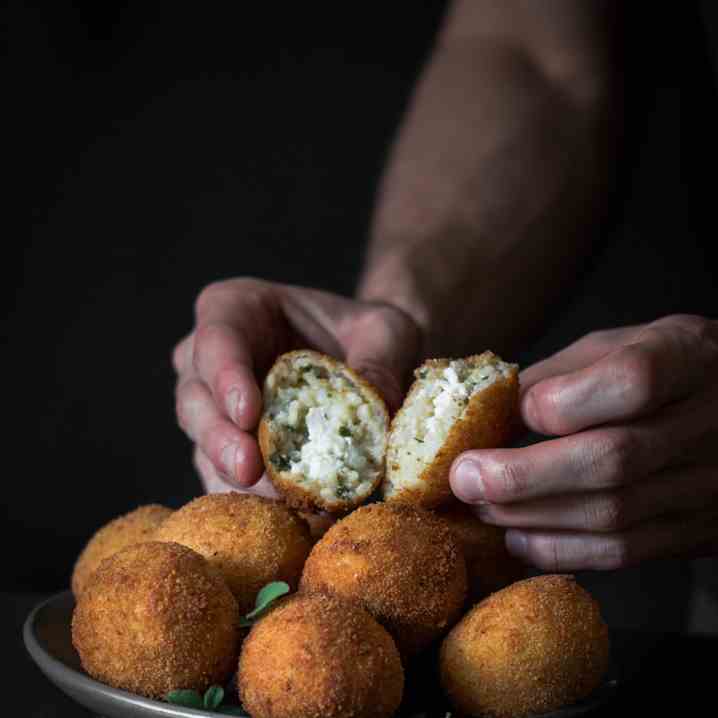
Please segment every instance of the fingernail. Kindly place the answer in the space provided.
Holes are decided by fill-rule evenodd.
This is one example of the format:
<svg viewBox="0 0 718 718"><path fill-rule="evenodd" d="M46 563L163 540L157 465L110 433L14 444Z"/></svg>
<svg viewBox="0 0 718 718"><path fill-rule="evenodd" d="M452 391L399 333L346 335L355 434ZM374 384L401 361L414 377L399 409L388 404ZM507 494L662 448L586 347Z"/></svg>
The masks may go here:
<svg viewBox="0 0 718 718"><path fill-rule="evenodd" d="M242 408L242 393L237 389L231 389L227 395L226 400L226 409L229 416L235 423L239 422L240 415Z"/></svg>
<svg viewBox="0 0 718 718"><path fill-rule="evenodd" d="M512 555L518 558L527 558L528 554L528 548L526 533L512 529L506 531L505 541L507 549Z"/></svg>
<svg viewBox="0 0 718 718"><path fill-rule="evenodd" d="M484 488L481 476L479 464L473 460L465 459L459 463L454 472L452 486L458 498L468 503L481 503L485 501L484 496Z"/></svg>
<svg viewBox="0 0 718 718"><path fill-rule="evenodd" d="M239 446L235 444L229 444L222 450L221 457L221 462L226 476L230 479L235 480L236 478L236 467L238 459Z"/></svg>

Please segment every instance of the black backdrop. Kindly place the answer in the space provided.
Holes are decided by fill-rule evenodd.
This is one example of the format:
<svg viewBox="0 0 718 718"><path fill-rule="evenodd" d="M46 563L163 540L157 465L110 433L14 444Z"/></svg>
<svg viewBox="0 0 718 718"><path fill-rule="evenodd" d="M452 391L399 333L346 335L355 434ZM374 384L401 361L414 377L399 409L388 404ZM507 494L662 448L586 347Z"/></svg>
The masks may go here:
<svg viewBox="0 0 718 718"><path fill-rule="evenodd" d="M209 281L235 275L253 275L350 292L356 277L376 180L389 142L444 9L444 3L303 5L275 4L265 10L238 2L233 13L203 4L161 3L37 3L17 7L10 26L13 83L23 133L9 141L22 151L22 170L12 180L23 208L29 205L31 228L5 326L7 417L2 528L7 549L0 581L5 590L47 590L66 586L74 557L95 527L142 502L158 501L177 506L200 491L190 463L190 447L174 423L172 345L190 328L194 295ZM629 141L615 222L545 337L525 357L539 355L600 324L636 321L676 310L718 315L712 284L715 229L703 229L713 216L715 99L705 28L693 6L679 12L675 6L663 16L633 17L628 26Z"/></svg>

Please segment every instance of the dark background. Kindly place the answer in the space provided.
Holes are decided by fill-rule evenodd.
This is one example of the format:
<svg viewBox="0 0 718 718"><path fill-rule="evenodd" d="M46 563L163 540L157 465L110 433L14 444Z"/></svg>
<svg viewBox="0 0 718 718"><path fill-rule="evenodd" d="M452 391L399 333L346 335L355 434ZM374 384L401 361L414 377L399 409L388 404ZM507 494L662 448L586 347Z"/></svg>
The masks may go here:
<svg viewBox="0 0 718 718"><path fill-rule="evenodd" d="M191 327L193 298L210 281L235 275L254 275L350 293L358 270L376 181L389 143L444 9L444 2L311 5L273 4L265 10L236 2L233 12L202 4L50 2L15 5L10 25L13 107L22 131L7 140L23 156L12 191L31 224L4 327L8 404L1 526L5 550L0 590L52 590L67 587L74 558L95 528L139 504L156 500L176 507L200 491L191 466L189 445L175 424L170 349ZM570 287L542 341L527 349L522 362L545 353L595 327L645 320L678 310L718 316L718 301L714 290L715 240L716 21L712 2L631 11L626 26L627 141L617 181L612 219L576 287Z"/></svg>

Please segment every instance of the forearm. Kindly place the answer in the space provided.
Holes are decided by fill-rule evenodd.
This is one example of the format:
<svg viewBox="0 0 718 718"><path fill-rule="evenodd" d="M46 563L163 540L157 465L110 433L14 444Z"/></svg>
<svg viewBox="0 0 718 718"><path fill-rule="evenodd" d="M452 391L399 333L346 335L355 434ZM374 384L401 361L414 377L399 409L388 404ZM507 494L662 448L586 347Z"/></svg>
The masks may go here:
<svg viewBox="0 0 718 718"><path fill-rule="evenodd" d="M500 33L476 35L458 33L450 18L419 85L391 156L379 194L365 270L358 291L362 298L391 302L410 314L425 332L424 354L461 353L490 347L510 353L536 327L589 246L592 223L600 206L608 167L610 130L605 118L610 95L606 52L588 47L590 62L564 56L561 63L542 63L541 54Z"/></svg>

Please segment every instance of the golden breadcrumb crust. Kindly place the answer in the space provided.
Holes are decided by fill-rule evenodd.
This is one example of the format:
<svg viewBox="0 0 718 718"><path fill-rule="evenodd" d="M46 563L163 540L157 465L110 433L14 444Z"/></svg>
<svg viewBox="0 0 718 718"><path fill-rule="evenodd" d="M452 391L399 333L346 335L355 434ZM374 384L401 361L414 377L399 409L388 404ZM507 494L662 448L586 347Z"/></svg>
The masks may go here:
<svg viewBox="0 0 718 718"><path fill-rule="evenodd" d="M255 718L388 718L394 714L402 699L404 677L400 658L391 636L361 607L328 595L313 594L293 596L283 601L253 627L244 643L239 663L238 680L239 695L245 709Z"/></svg>
<svg viewBox="0 0 718 718"><path fill-rule="evenodd" d="M267 474L274 485L290 506L308 511L322 510L335 514L345 514L366 500L381 483L384 473L384 461L379 465L376 478L366 496L343 500L328 500L309 488L299 484L297 475L290 472L277 470L270 459L278 449L281 442L279 434L274 428L266 410L259 424L258 439ZM389 417L385 402L375 388L361 376L342 363L331 357L311 350L297 350L280 355L267 376L283 370L285 366L293 364L298 358L310 358L313 363L323 366L330 371L343 373L357 388L363 399L372 405L380 416L384 414L386 430L389 425ZM264 407L270 406L269 391L265 380L264 395Z"/></svg>
<svg viewBox="0 0 718 718"><path fill-rule="evenodd" d="M473 449L484 449L505 446L512 438L515 431L518 408L519 387L518 370L513 367L508 377L500 376L489 386L471 396L464 411L451 427L445 440L432 462L422 470L418 478L419 483L405 488L399 488L390 493L391 473L399 468L388 464L382 490L386 502L414 504L427 508L434 508L450 502L453 496L449 482L449 471L452 463L462 452ZM388 444L391 448L395 434L394 429L398 424L405 408L411 405L415 394L421 389L421 381L417 378L413 383L402 406L394 417L389 432ZM445 368L450 364L448 359L430 359L415 371L416 377L423 368ZM489 359L497 358L490 352L465 358L473 364L489 363Z"/></svg>
<svg viewBox="0 0 718 718"><path fill-rule="evenodd" d="M443 642L440 654L440 672L443 689L454 707L463 713L501 718L515 718L552 711L584 698L599 686L608 666L609 654L608 630L601 617L598 603L568 575L546 575L521 581L493 594L475 607L454 628Z"/></svg>
<svg viewBox="0 0 718 718"><path fill-rule="evenodd" d="M415 507L396 504L379 503L361 507L334 525L314 547L305 565L300 586L302 591L324 591L334 593L346 599L360 602L393 636L401 653L409 656L417 653L445 633L458 618L464 605L467 591L465 562L454 536L445 523L429 512Z"/></svg>
<svg viewBox="0 0 718 718"><path fill-rule="evenodd" d="M75 563L71 581L71 588L77 599L90 576L103 560L126 546L151 540L157 528L173 512L169 508L156 504L142 506L107 523L94 534L86 545Z"/></svg>
<svg viewBox="0 0 718 718"><path fill-rule="evenodd" d="M455 499L453 502L436 510L436 516L445 521L456 537L466 560L470 602L474 603L526 576L526 567L524 563L510 554L505 545L505 528L482 523L468 506Z"/></svg>
<svg viewBox="0 0 718 718"><path fill-rule="evenodd" d="M337 520L335 515L324 513L319 513L307 511L298 511L298 514L308 525L312 541L314 543L321 539L327 531Z"/></svg>
<svg viewBox="0 0 718 718"><path fill-rule="evenodd" d="M206 558L221 573L238 602L240 612L245 613L253 608L257 592L267 583L278 580L286 581L292 589L296 588L312 544L307 524L290 509L280 502L249 494L231 492L201 496L193 500L178 510L164 522L155 535L156 540L174 542L190 547Z"/></svg>
<svg viewBox="0 0 718 718"><path fill-rule="evenodd" d="M237 657L239 634L237 604L221 576L199 555L187 547L169 543L149 542L127 547L103 561L87 583L74 610L72 622L72 641L88 674L106 684L152 698L161 698L174 689L195 689L202 692L213 684L223 684L231 674Z"/></svg>

